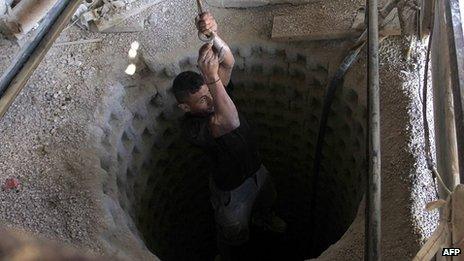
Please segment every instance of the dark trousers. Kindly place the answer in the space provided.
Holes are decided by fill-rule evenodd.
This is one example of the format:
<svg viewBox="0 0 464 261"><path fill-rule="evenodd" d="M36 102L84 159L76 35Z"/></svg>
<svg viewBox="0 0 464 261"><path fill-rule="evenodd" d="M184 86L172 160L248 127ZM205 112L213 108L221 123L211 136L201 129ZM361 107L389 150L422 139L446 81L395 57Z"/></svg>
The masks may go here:
<svg viewBox="0 0 464 261"><path fill-rule="evenodd" d="M244 260L243 256L238 256L239 253L243 253L244 244L249 240L249 225L252 215L268 215L276 198L276 192L269 173L265 167L261 164L261 168L254 174L243 182L240 186L233 190L229 191L223 191L217 188L211 178L210 180L211 200L214 211L217 230L217 234L218 248L221 255L221 261L238 260Z"/></svg>

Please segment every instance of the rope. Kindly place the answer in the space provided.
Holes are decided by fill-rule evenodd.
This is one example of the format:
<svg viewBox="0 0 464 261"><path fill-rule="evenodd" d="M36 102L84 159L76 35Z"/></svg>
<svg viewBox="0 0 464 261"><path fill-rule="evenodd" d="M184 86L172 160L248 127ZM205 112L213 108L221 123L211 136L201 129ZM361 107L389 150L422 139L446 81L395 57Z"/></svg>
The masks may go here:
<svg viewBox="0 0 464 261"><path fill-rule="evenodd" d="M215 37L214 33L210 31L206 32L207 33L198 32L198 38L203 42L207 42L205 43L212 42L213 42ZM206 11L203 5L202 0L196 0L198 12L198 19L202 13L203 14ZM197 18L196 21L197 23Z"/></svg>

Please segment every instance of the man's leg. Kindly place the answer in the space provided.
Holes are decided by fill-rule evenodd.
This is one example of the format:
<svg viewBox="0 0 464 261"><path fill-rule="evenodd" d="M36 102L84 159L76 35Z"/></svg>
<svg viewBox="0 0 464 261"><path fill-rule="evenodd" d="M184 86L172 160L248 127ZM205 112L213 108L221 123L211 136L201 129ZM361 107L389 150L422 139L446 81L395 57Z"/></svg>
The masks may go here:
<svg viewBox="0 0 464 261"><path fill-rule="evenodd" d="M276 216L273 208L276 200L277 194L272 178L267 170L263 165L260 170L256 174L255 181L258 187L259 191L254 205L253 212L253 223L259 227L265 230L269 230L274 232L281 233L285 232L286 228L286 223L280 218Z"/></svg>
<svg viewBox="0 0 464 261"><path fill-rule="evenodd" d="M210 180L211 199L214 211L217 231L218 249L221 255L221 261L238 260L243 260L243 257L239 257L238 255L243 252L244 244L249 240L249 222L254 202L258 192L257 186L255 184L253 179L247 179L241 186L231 191L222 191L217 188L212 180Z"/></svg>
<svg viewBox="0 0 464 261"><path fill-rule="evenodd" d="M255 181L257 184L259 190L254 206L254 211L262 211L266 212L273 208L277 195L274 184L270 175L266 168L263 165L260 170L256 173L255 177Z"/></svg>

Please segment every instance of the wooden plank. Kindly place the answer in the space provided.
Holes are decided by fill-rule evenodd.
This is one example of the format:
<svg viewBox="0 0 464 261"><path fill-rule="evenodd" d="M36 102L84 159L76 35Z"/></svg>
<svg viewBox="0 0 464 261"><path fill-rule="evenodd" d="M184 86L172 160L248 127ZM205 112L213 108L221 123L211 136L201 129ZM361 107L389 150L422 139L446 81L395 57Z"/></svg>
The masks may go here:
<svg viewBox="0 0 464 261"><path fill-rule="evenodd" d="M456 247L462 250L464 249L464 185L459 184L456 188L452 196L452 202L451 200L452 208L452 245L449 247ZM463 252L457 258L452 260L460 260L460 261L464 260Z"/></svg>
<svg viewBox="0 0 464 261"><path fill-rule="evenodd" d="M421 38L423 38L430 33L432 25L432 21L434 5L434 0L421 0L420 13L419 29Z"/></svg>
<svg viewBox="0 0 464 261"><path fill-rule="evenodd" d="M448 41L446 35L446 28L444 14L444 3L438 3L435 8L435 22L433 32L431 56L431 62L433 101L434 116L436 153L437 171L441 175L446 186L452 190L459 182L456 131L454 120L454 111L450 77L450 67L448 47ZM440 198L446 198L446 193L439 185Z"/></svg>
<svg viewBox="0 0 464 261"><path fill-rule="evenodd" d="M351 27L353 18L340 16L332 17L330 13L322 13L317 16L313 15L297 15L275 16L273 22L272 34L271 39L278 41L290 41L313 40L327 40L354 37L360 33L360 31Z"/></svg>
<svg viewBox="0 0 464 261"><path fill-rule="evenodd" d="M341 15L330 12L318 12L318 15L297 15L275 16L273 26L271 39L278 41L303 41L326 40L331 40L347 38L353 38L359 36L364 28L365 11L359 8L357 13L353 15L348 12ZM383 27L380 33L382 36L401 35L401 27L397 9L396 8L380 23Z"/></svg>

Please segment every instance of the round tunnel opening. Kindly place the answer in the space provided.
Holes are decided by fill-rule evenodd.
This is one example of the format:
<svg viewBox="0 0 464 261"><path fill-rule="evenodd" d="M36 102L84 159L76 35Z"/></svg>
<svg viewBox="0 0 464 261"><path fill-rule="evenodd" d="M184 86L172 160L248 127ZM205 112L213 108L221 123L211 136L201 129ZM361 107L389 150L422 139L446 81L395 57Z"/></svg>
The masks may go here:
<svg viewBox="0 0 464 261"><path fill-rule="evenodd" d="M317 256L340 238L352 222L364 191L363 180L365 173L365 126L366 110L354 88L347 86L340 87L331 109L324 144L320 178L315 193L312 184L315 146L328 72L327 63L301 54L291 55L284 49L273 49L259 47L249 50L238 49L235 53L237 63L232 76L234 85L233 98L239 110L246 116L258 135L260 151L265 165L273 177L278 194L276 213L288 223L288 231L282 235L271 235L252 229L249 251L259 258L265 253L276 260L299 260ZM169 87L177 72L195 69L195 60L187 58L179 62L179 68L169 68L139 80L135 88L125 88L109 117L106 135L102 142L106 147L114 149L115 160L105 158L101 160L103 169L115 172L120 204L133 220L147 247L162 260L212 260L217 253L214 217L209 198L208 177L208 161L200 150L190 145L181 137L178 120L180 113L176 109Z"/></svg>

